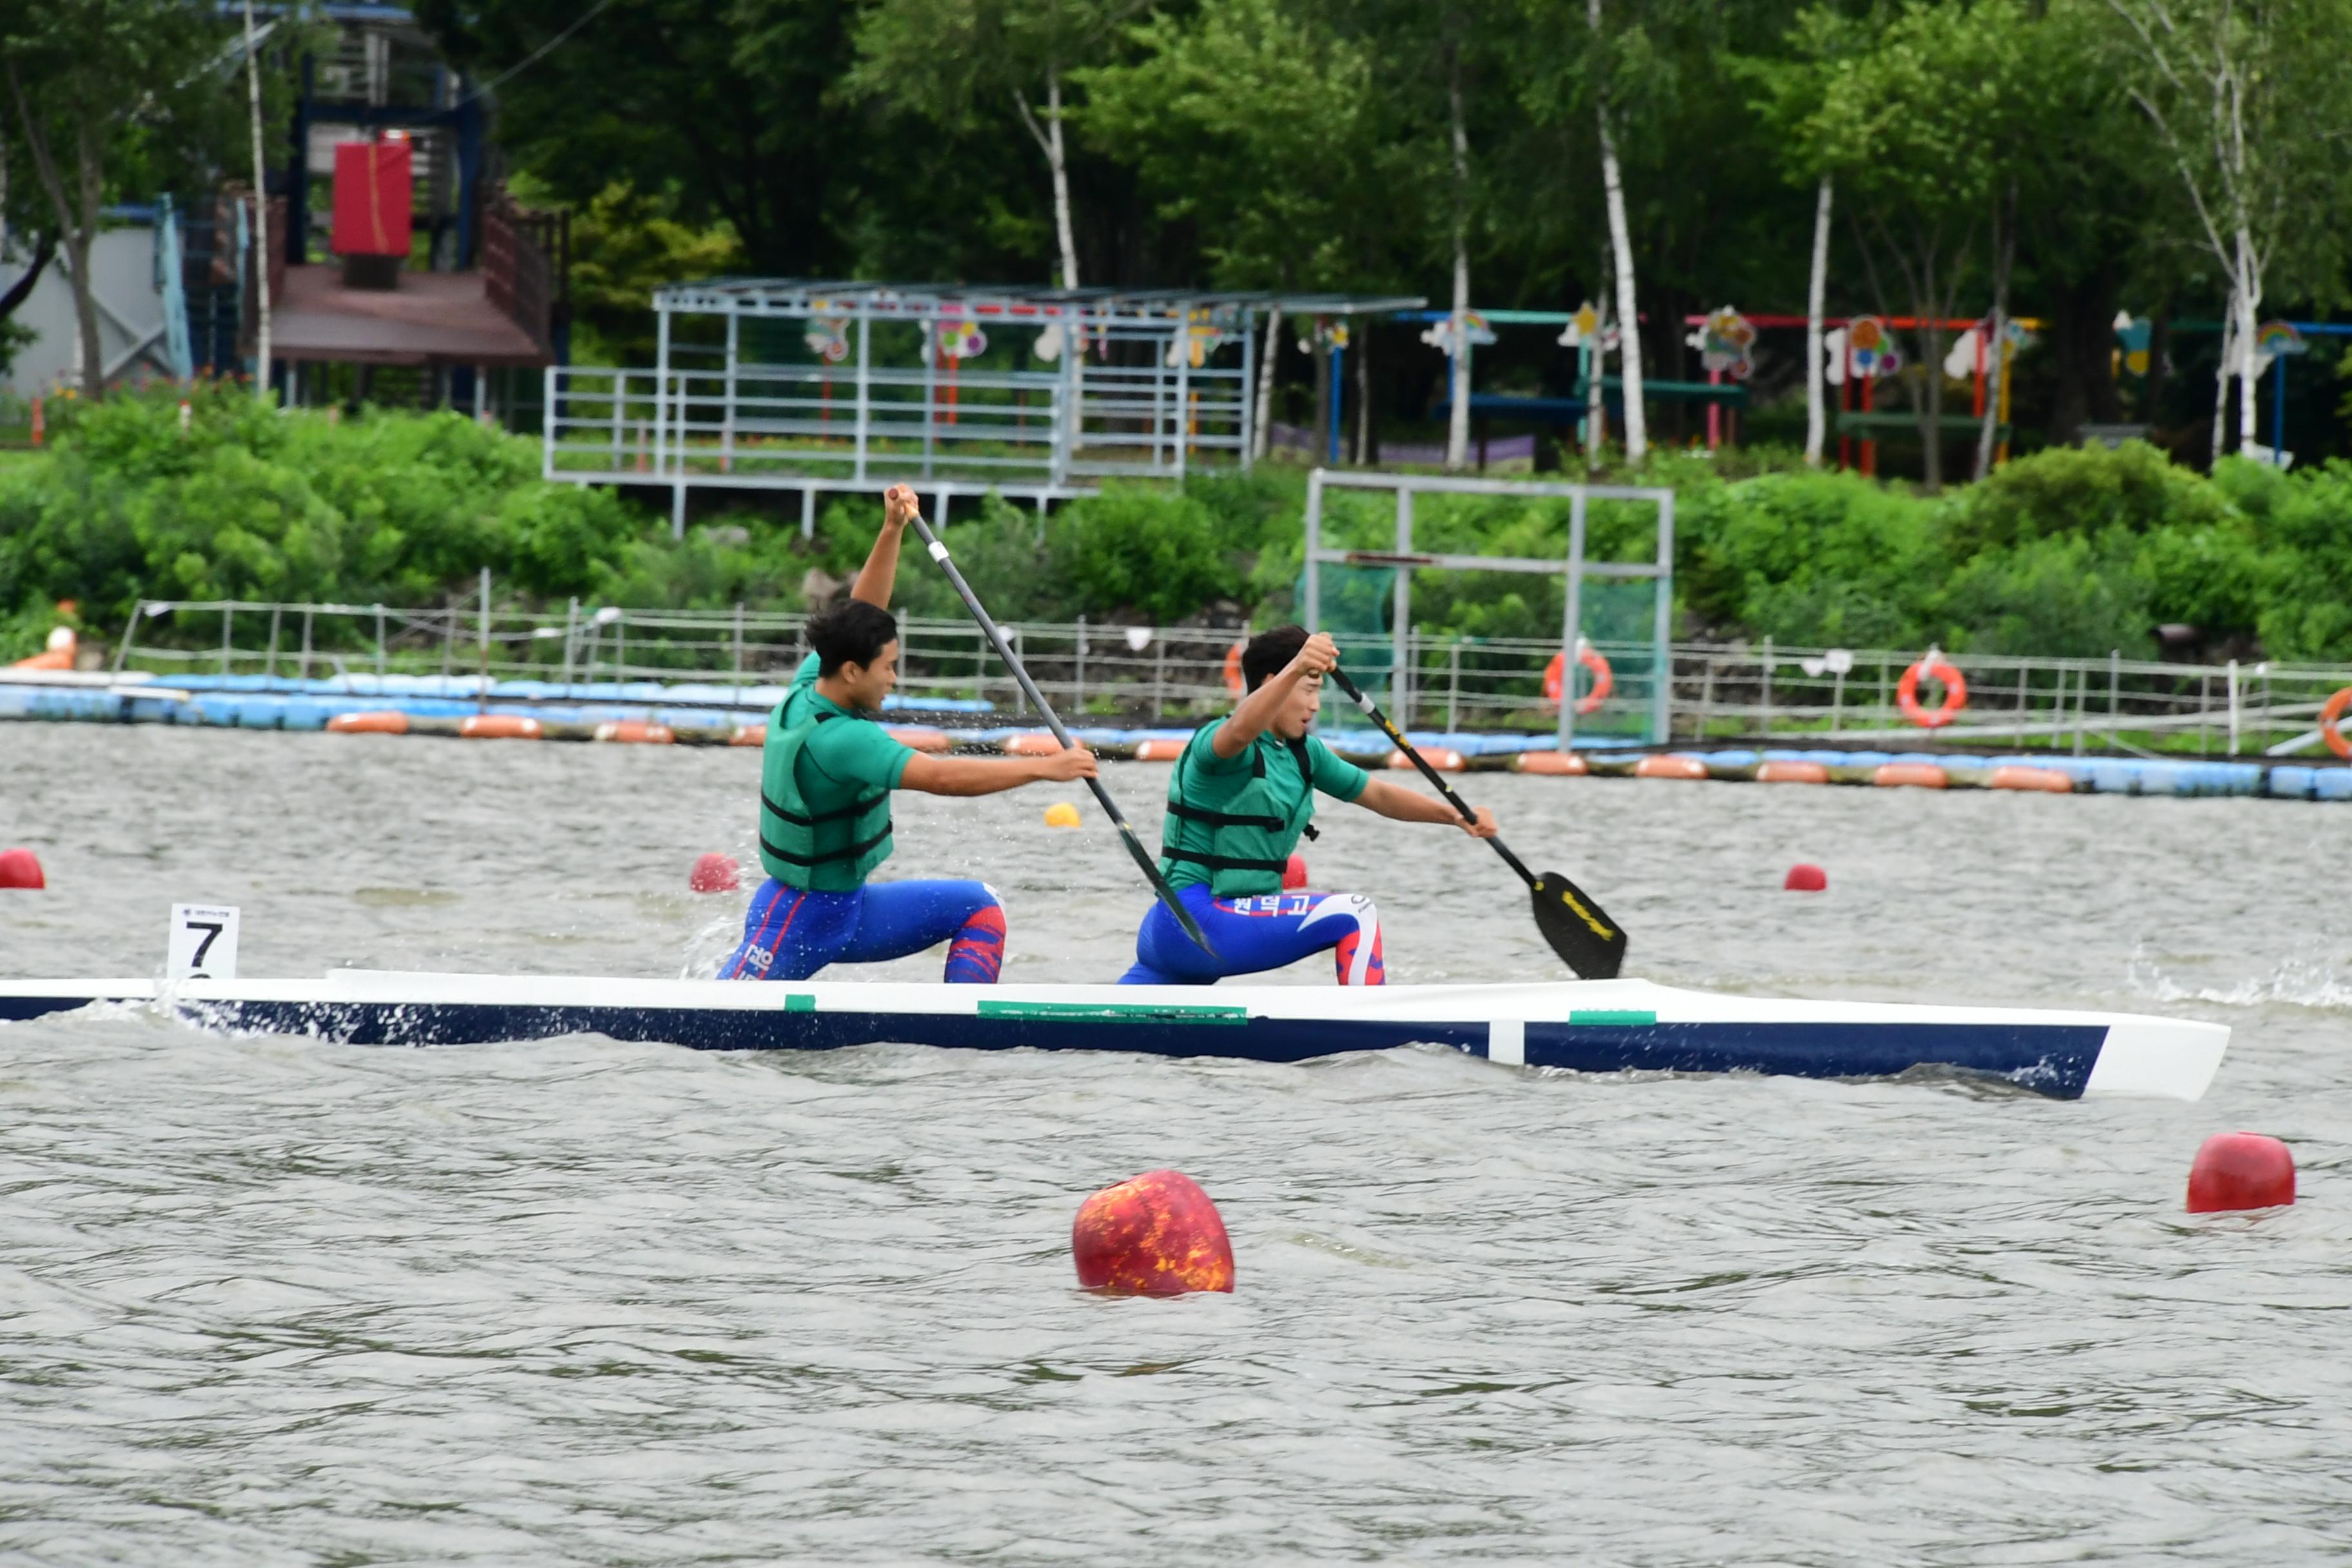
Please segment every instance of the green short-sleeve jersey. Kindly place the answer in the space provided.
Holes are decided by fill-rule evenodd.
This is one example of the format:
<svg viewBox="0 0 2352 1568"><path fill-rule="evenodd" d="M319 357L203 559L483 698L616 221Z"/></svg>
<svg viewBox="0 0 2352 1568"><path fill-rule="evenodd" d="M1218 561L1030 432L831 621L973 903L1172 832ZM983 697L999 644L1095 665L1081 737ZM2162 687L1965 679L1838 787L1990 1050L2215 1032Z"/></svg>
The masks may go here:
<svg viewBox="0 0 2352 1568"><path fill-rule="evenodd" d="M913 753L866 714L841 707L814 689L821 661L813 653L804 659L789 691L771 713L764 748L761 848L767 874L790 886L818 891L850 891L860 885L892 852L888 800Z"/></svg>
<svg viewBox="0 0 2352 1568"><path fill-rule="evenodd" d="M1175 888L1206 882L1218 898L1279 891L1285 864L1313 816L1313 795L1318 791L1347 803L1360 798L1370 780L1366 772L1338 757L1318 738L1309 736L1295 746L1271 734L1262 734L1233 758L1218 757L1212 742L1223 719L1197 732L1178 762L1171 783L1163 830L1161 870Z"/></svg>

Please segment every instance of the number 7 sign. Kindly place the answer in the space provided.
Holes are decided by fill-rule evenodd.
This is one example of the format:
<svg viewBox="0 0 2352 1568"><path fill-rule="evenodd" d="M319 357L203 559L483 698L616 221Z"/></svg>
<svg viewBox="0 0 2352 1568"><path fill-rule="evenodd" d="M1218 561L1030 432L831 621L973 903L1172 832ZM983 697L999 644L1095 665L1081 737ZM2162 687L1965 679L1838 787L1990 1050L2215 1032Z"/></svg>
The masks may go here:
<svg viewBox="0 0 2352 1568"><path fill-rule="evenodd" d="M197 978L233 980L236 975L239 910L235 907L175 904L172 908L166 974L168 980Z"/></svg>

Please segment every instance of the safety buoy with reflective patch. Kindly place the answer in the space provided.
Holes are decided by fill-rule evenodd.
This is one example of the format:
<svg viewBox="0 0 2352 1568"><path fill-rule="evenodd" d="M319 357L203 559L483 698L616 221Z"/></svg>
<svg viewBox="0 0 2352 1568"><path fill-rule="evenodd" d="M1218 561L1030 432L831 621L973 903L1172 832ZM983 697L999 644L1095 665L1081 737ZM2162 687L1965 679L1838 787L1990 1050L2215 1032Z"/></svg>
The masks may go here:
<svg viewBox="0 0 2352 1568"><path fill-rule="evenodd" d="M1897 707L1906 718L1918 726L1933 729L1950 723L1966 705L1968 693L1965 679L1960 671L1936 651L1909 666L1899 679L1896 690ZM1940 708L1930 710L1918 701L1917 688L1923 679L1941 680L1946 689Z"/></svg>
<svg viewBox="0 0 2352 1568"><path fill-rule="evenodd" d="M1577 661L1592 675L1592 684L1589 691L1576 700L1574 711L1580 716L1591 714L1606 700L1613 688L1613 671L1606 659L1588 643L1579 639ZM1563 654L1555 652L1546 668L1543 682L1544 699L1548 704L1556 706L1561 701L1564 686L1565 660Z"/></svg>
<svg viewBox="0 0 2352 1568"><path fill-rule="evenodd" d="M2318 726L2321 737L2329 750L2339 758L2352 760L2352 741L2347 741L2339 729L2338 722L2348 707L2352 707L2352 687L2347 687L2332 695L2321 710L2318 720Z"/></svg>

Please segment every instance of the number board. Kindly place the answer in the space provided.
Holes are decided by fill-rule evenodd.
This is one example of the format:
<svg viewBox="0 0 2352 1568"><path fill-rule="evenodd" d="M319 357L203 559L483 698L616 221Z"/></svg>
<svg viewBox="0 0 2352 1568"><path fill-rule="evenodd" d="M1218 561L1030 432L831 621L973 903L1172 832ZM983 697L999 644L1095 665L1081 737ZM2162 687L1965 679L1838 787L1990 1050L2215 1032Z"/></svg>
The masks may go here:
<svg viewBox="0 0 2352 1568"><path fill-rule="evenodd" d="M166 973L167 981L197 978L232 980L236 977L239 913L236 907L176 904L172 907Z"/></svg>

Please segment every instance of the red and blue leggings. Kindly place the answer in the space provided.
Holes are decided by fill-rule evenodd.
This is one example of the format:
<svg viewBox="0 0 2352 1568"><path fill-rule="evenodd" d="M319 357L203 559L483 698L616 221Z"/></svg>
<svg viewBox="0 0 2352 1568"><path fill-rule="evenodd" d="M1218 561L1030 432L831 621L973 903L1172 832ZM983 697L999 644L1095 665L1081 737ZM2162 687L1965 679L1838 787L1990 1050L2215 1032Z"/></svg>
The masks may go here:
<svg viewBox="0 0 2352 1568"><path fill-rule="evenodd" d="M1121 984L1209 984L1223 977L1277 969L1327 949L1333 953L1339 984L1384 985L1385 973L1377 910L1371 900L1362 895L1301 891L1234 898L1214 898L1205 884L1194 884L1180 889L1177 896L1196 920L1216 952L1213 958L1192 942L1163 904L1155 903L1139 930L1136 964L1120 978Z"/></svg>
<svg viewBox="0 0 2352 1568"><path fill-rule="evenodd" d="M756 892L746 918L744 942L718 972L720 979L803 981L833 963L877 963L921 952L944 942L950 942L943 976L947 983L995 984L999 976L1006 929L1001 901L983 882L966 880L916 880L873 883L847 892L813 892L788 887L770 878Z"/></svg>

